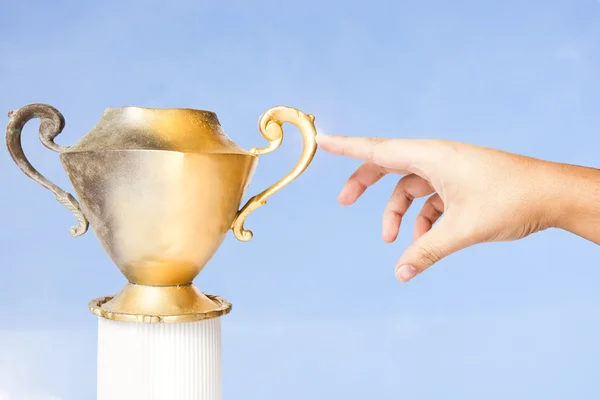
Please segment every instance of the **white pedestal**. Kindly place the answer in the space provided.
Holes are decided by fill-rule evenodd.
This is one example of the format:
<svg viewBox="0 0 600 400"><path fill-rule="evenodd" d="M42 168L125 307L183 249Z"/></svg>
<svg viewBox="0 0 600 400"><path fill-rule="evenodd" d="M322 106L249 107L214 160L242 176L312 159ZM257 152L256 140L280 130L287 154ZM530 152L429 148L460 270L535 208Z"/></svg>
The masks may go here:
<svg viewBox="0 0 600 400"><path fill-rule="evenodd" d="M100 317L98 328L98 375L97 388L98 400L222 400L222 368L221 323L220 317L193 322L175 323L150 323L115 321Z"/></svg>

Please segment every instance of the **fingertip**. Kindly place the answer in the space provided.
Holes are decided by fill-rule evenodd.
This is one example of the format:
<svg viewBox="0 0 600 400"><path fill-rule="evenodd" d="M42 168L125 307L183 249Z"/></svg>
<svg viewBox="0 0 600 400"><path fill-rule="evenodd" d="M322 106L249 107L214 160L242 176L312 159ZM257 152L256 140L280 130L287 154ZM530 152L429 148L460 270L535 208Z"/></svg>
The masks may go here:
<svg viewBox="0 0 600 400"><path fill-rule="evenodd" d="M318 146L327 151L333 151L337 150L336 147L336 143L337 139L343 138L339 136L330 135L322 133L317 133L315 139Z"/></svg>
<svg viewBox="0 0 600 400"><path fill-rule="evenodd" d="M416 229L415 229L413 233L413 242L419 239L425 232L420 231Z"/></svg>
<svg viewBox="0 0 600 400"><path fill-rule="evenodd" d="M332 142L331 137L332 136L321 133L316 134L316 142L319 147L320 148L325 151L328 152L334 153L334 150L335 146Z"/></svg>
<svg viewBox="0 0 600 400"><path fill-rule="evenodd" d="M317 134L315 138L316 142L320 145L323 141L326 141L329 136L329 135L323 133L317 132Z"/></svg>
<svg viewBox="0 0 600 400"><path fill-rule="evenodd" d="M410 265L400 265L396 267L395 272L396 278L400 281L404 283L408 282L409 281L416 276L417 272L416 268Z"/></svg>
<svg viewBox="0 0 600 400"><path fill-rule="evenodd" d="M345 184L338 196L338 201L343 205L347 206L352 204L356 202L361 195L365 192L366 186L361 184L355 180L349 179Z"/></svg>
<svg viewBox="0 0 600 400"><path fill-rule="evenodd" d="M397 238L402 221L402 217L398 214L394 212L385 211L383 216L382 227L382 239L387 243L393 243Z"/></svg>
<svg viewBox="0 0 600 400"><path fill-rule="evenodd" d="M351 203L347 198L347 197L340 194L337 199L339 204L343 206L347 206L352 204Z"/></svg>
<svg viewBox="0 0 600 400"><path fill-rule="evenodd" d="M394 242L397 238L397 235L387 233L383 233L382 236L383 241L386 243L390 244Z"/></svg>
<svg viewBox="0 0 600 400"><path fill-rule="evenodd" d="M346 185L342 190L338 196L337 201L338 199L339 204L346 206L350 204L348 190Z"/></svg>
<svg viewBox="0 0 600 400"><path fill-rule="evenodd" d="M338 203L344 206L349 206L355 203L357 199L357 197L351 193L343 193L342 191L338 197Z"/></svg>

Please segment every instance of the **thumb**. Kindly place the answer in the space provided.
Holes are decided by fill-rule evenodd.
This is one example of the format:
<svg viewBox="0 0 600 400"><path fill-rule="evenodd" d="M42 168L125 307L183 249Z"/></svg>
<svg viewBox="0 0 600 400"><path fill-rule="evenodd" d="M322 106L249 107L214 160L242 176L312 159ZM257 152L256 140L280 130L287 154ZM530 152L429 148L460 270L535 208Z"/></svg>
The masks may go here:
<svg viewBox="0 0 600 400"><path fill-rule="evenodd" d="M396 276L400 281L404 282L408 281L445 257L461 249L468 247L469 243L455 228L460 225L449 221L448 215L444 217L426 233L420 237L404 252L399 261L395 271Z"/></svg>

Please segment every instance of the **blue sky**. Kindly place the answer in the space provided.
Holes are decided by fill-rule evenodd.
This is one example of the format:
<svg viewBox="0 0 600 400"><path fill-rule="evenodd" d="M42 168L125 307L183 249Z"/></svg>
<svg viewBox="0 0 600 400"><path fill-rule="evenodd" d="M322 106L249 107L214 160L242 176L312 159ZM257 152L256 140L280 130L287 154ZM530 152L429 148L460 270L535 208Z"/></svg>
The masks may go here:
<svg viewBox="0 0 600 400"><path fill-rule="evenodd" d="M115 2L36 1L3 3L0 15L0 112L35 102L51 103L62 111L68 121L58 143L70 145L92 128L106 107L133 105L152 107L189 107L216 111L228 135L244 148L265 145L255 126L262 111L282 103L313 113L322 132L354 136L437 137L469 142L558 161L598 167L600 113L600 2L592 0L520 1L371 1L367 2L181 1ZM239 243L231 234L195 283L204 291L223 296L235 304L233 312L223 320L224 350L224 395L226 399L376 398L381 399L591 399L600 396L597 367L600 352L599 247L566 233L550 230L518 242L480 245L451 256L406 285L394 279L394 265L411 238L413 228L406 222L396 244L384 244L380 237L381 214L397 178L389 175L349 209L336 204L337 193L358 163L320 152L303 176L275 196L246 222L256 235L250 243ZM67 235L74 217L47 191L22 175L5 151L1 154L0 251L0 400L8 392L19 398L90 399L95 397L95 319L86 309L90 298L116 293L126 282L102 250L92 232L75 240ZM301 144L300 135L289 126L281 149L261 159L248 196L268 187L296 163ZM72 190L56 155L40 145L33 122L24 130L23 144L34 166L60 186ZM405 221L411 221L420 207L414 207Z"/></svg>

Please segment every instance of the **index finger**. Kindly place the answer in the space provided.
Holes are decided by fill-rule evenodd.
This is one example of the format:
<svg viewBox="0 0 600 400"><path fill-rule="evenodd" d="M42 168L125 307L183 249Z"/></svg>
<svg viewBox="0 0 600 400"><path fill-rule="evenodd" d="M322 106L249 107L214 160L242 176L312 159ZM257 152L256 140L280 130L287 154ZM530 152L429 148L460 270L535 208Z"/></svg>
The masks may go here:
<svg viewBox="0 0 600 400"><path fill-rule="evenodd" d="M334 154L362 160L387 168L399 170L404 170L412 172L418 172L420 165L426 164L432 162L435 157L432 153L432 147L428 144L429 140L423 139L389 139L358 137L349 137L318 134L316 138L320 148L327 152Z"/></svg>

